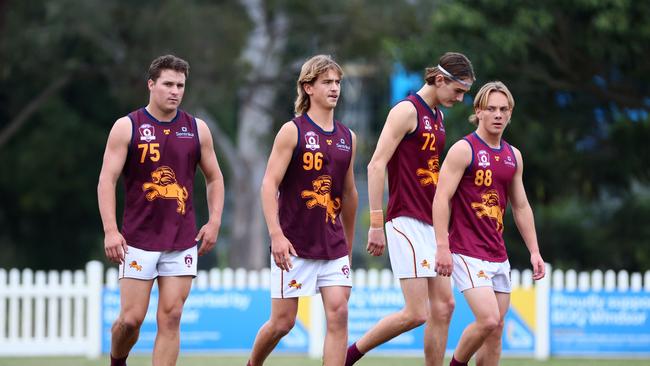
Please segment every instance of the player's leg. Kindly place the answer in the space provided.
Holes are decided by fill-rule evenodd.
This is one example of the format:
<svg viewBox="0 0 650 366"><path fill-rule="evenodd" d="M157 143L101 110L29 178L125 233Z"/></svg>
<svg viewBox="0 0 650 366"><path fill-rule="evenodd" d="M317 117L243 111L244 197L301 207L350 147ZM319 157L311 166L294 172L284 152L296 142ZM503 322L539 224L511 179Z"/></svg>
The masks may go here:
<svg viewBox="0 0 650 366"><path fill-rule="evenodd" d="M350 295L351 287L343 286L320 287L327 322L325 342L323 352L323 366L339 366L344 365L346 354L348 335L348 302Z"/></svg>
<svg viewBox="0 0 650 366"><path fill-rule="evenodd" d="M180 324L184 303L188 296L192 285L193 276L188 275L184 276L170 276L158 277L159 297L157 315L157 333L154 345L153 358L152 362L153 366L175 366L178 357L180 344Z"/></svg>
<svg viewBox="0 0 650 366"><path fill-rule="evenodd" d="M120 280L120 300L121 306L119 316L112 326L111 357L117 359L125 359L138 338L141 325L146 315L153 280L143 280L124 278Z"/></svg>
<svg viewBox="0 0 650 366"><path fill-rule="evenodd" d="M424 334L424 343L425 365L430 366L440 366L443 362L446 349L448 334L448 330L455 304L451 286L451 281L449 277L437 276L439 277L428 278L429 304L430 308Z"/></svg>
<svg viewBox="0 0 650 366"><path fill-rule="evenodd" d="M466 327L462 334L454 353L454 359L462 363L467 363L476 352L482 345L485 339L494 331L498 328L501 316L497 299L493 288L487 287L476 287L465 290L463 294L469 305L471 310L475 317L475 321Z"/></svg>
<svg viewBox="0 0 650 366"><path fill-rule="evenodd" d="M378 346L401 334L425 323L428 316L428 287L426 278L412 278L408 279L401 279L400 282L405 301L405 305L400 311L390 314L382 319L356 342L356 346L359 351L364 354Z"/></svg>
<svg viewBox="0 0 650 366"><path fill-rule="evenodd" d="M262 365L263 363L284 335L285 336L293 328L296 318L298 306L298 297L292 298L273 298L271 302L271 314L270 318L260 329L255 339L249 362L250 366L255 366Z"/></svg>
<svg viewBox="0 0 650 366"><path fill-rule="evenodd" d="M153 366L160 366L175 365L178 357L180 344L180 322L184 304L190 292L193 279L197 272L197 247L194 246L185 250L165 252L161 253L157 264L159 275L158 279L159 297L157 315L157 324L158 328L153 353Z"/></svg>
<svg viewBox="0 0 650 366"><path fill-rule="evenodd" d="M498 366L502 349L502 337L504 325L504 319L510 304L510 293L495 292L499 307L500 315L501 315L498 327L490 333L479 350L476 355L476 366Z"/></svg>
<svg viewBox="0 0 650 366"><path fill-rule="evenodd" d="M158 259L159 253L140 250L129 246L125 256L125 261L119 266L120 306L120 313L111 329L111 365L118 366L125 365L126 358L134 345L138 340L140 328L145 317L149 303L153 279L157 276L156 263Z"/></svg>

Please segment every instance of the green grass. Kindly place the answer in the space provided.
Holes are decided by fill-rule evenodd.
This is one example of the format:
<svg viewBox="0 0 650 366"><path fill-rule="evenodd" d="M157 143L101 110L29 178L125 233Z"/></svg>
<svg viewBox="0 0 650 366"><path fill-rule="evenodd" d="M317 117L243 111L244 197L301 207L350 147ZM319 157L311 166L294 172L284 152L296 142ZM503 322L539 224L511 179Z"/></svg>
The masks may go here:
<svg viewBox="0 0 650 366"><path fill-rule="evenodd" d="M631 359L627 360L609 359L553 359L543 362L527 359L504 358L499 365L506 366L533 366L537 365L560 366L646 366L650 363L648 359ZM105 366L109 364L108 357L104 357L98 360L89 360L77 357L60 357L0 358L0 366ZM244 366L246 362L246 357L210 356L182 356L177 363L178 366ZM362 366L420 366L424 364L423 359L415 357L366 357L355 365ZM265 366L314 366L321 365L321 361L309 359L301 356L272 356L266 361ZM131 356L128 363L129 366L151 366L151 356Z"/></svg>

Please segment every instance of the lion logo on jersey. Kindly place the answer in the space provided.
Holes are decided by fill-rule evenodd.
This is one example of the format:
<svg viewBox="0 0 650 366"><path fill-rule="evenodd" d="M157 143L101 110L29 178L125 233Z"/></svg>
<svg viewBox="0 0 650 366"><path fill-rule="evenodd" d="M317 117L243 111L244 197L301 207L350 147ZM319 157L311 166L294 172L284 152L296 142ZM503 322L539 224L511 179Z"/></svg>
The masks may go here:
<svg viewBox="0 0 650 366"><path fill-rule="evenodd" d="M476 212L477 217L480 218L486 216L496 221L496 227L497 231L502 233L504 228L503 223L503 215L504 211L500 208L499 203L499 196L497 190L492 189L480 195L482 202L480 203L475 202L471 203L471 206Z"/></svg>
<svg viewBox="0 0 650 366"><path fill-rule="evenodd" d="M341 206L341 199L339 198L332 199L330 194L331 190L332 180L331 176L327 175L321 175L312 181L313 190L303 190L301 193L301 197L310 199L306 202L306 206L310 209L319 206L326 209L325 222L327 222L331 219L332 223L334 223Z"/></svg>
<svg viewBox="0 0 650 366"><path fill-rule="evenodd" d="M178 206L176 211L182 215L185 215L185 202L188 197L187 189L177 183L174 171L169 166L163 166L158 168L151 173L152 181L153 183L148 182L143 184L143 191L146 192L145 196L148 201L152 201L157 198L170 199L176 199Z"/></svg>
<svg viewBox="0 0 650 366"><path fill-rule="evenodd" d="M419 168L416 170L416 174L420 177L424 177L420 179L420 185L425 186L433 184L437 185L438 181L440 167L439 160L438 156L434 156L429 159L427 163L429 169Z"/></svg>

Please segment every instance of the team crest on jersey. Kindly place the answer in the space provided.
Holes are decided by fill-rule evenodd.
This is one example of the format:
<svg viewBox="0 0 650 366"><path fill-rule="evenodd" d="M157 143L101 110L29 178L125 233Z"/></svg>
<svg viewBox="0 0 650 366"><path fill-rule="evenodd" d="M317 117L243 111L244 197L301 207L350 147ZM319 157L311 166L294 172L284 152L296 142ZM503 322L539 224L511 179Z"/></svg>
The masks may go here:
<svg viewBox="0 0 650 366"><path fill-rule="evenodd" d="M184 257L184 261L187 268L191 268L192 267L193 259L192 255L190 254L189 254Z"/></svg>
<svg viewBox="0 0 650 366"><path fill-rule="evenodd" d="M341 138L339 142L336 145L336 147L340 150L346 151L350 151L350 147L347 143L344 138Z"/></svg>
<svg viewBox="0 0 650 366"><path fill-rule="evenodd" d="M165 135L169 135L171 131L169 130L171 129L164 129L163 132Z"/></svg>
<svg viewBox="0 0 650 366"><path fill-rule="evenodd" d="M326 142L329 147L331 145L333 141L330 139L326 139Z"/></svg>
<svg viewBox="0 0 650 366"><path fill-rule="evenodd" d="M319 141L319 137L315 132L311 131L310 131L305 134L305 148L308 149L313 150L311 151L316 150L320 148Z"/></svg>
<svg viewBox="0 0 650 366"><path fill-rule="evenodd" d="M306 203L307 208L312 209L317 206L325 208L325 221L326 223L330 221L334 224L341 207L341 198L332 198L331 195L332 177L328 175L321 175L312 181L313 190L303 190L300 197L309 199Z"/></svg>
<svg viewBox="0 0 650 366"><path fill-rule="evenodd" d="M176 133L176 137L181 138L192 138L194 137L194 133L192 132L188 132L188 128L186 126L182 126L181 129L181 131L177 131Z"/></svg>
<svg viewBox="0 0 650 366"><path fill-rule="evenodd" d="M471 207L475 210L476 216L480 219L484 217L487 217L495 222L497 232L503 233L503 218L504 210L501 209L499 202L499 195L497 191L493 189L491 189L481 194L481 202L472 202Z"/></svg>
<svg viewBox="0 0 650 366"><path fill-rule="evenodd" d="M421 177L420 180L420 184L423 186L431 185L432 184L437 185L439 174L440 169L439 158L436 156L432 156L427 163L427 169L422 168L418 168L416 171L417 176Z"/></svg>
<svg viewBox="0 0 650 366"><path fill-rule="evenodd" d="M140 126L139 129L140 136L140 140L144 141L149 142L156 139L154 126L145 123Z"/></svg>
<svg viewBox="0 0 650 366"><path fill-rule="evenodd" d="M177 207L176 211L181 215L185 215L186 209L185 202L189 196L186 188L177 183L174 171L169 166L163 166L158 168L151 173L152 182L147 182L143 184L142 188L148 201L152 201L158 198L167 199L173 199L177 201Z"/></svg>
<svg viewBox="0 0 650 366"><path fill-rule="evenodd" d="M425 130L430 131L432 130L432 126L430 118L428 116L424 116L423 118L424 126Z"/></svg>
<svg viewBox="0 0 650 366"><path fill-rule="evenodd" d="M484 150L480 150L477 154L478 165L482 168L486 168L490 166L490 158L489 153Z"/></svg>
<svg viewBox="0 0 650 366"><path fill-rule="evenodd" d="M513 167L515 167L516 164L515 163L510 155L508 155L504 161L504 164Z"/></svg>

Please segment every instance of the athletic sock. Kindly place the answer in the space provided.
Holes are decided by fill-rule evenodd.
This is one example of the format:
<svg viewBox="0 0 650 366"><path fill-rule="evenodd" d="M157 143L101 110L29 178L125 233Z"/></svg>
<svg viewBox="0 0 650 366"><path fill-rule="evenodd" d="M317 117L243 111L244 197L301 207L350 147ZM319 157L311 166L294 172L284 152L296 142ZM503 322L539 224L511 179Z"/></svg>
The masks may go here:
<svg viewBox="0 0 650 366"><path fill-rule="evenodd" d="M450 363L449 366L468 366L468 362L463 362L457 361L453 355L452 354L452 358Z"/></svg>
<svg viewBox="0 0 650 366"><path fill-rule="evenodd" d="M110 366L127 366L126 361L128 355L122 358L115 358L111 355L110 354L110 359L111 361Z"/></svg>
<svg viewBox="0 0 650 366"><path fill-rule="evenodd" d="M360 352L357 347L356 342L355 342L348 348L347 353L346 359L345 366L350 366L354 365L354 363L364 356L364 353Z"/></svg>
<svg viewBox="0 0 650 366"><path fill-rule="evenodd" d="M248 359L246 366L252 366L250 359L249 361Z"/></svg>

